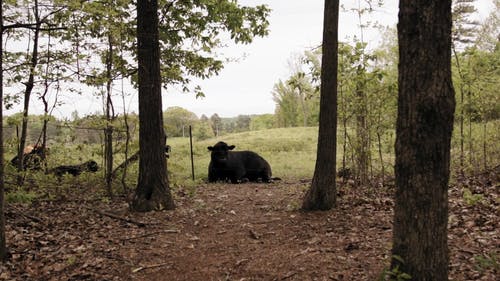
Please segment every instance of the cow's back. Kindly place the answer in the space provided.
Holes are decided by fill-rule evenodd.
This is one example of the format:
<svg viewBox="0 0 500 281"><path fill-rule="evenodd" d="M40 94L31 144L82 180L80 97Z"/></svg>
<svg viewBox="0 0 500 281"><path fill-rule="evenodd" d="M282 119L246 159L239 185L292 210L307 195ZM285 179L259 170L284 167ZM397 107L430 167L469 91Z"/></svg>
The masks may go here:
<svg viewBox="0 0 500 281"><path fill-rule="evenodd" d="M268 181L271 177L272 174L270 165L265 159L258 154L252 151L236 151L230 153L235 155L236 157L241 163L245 168L245 177L251 181L255 181L260 178L264 181Z"/></svg>

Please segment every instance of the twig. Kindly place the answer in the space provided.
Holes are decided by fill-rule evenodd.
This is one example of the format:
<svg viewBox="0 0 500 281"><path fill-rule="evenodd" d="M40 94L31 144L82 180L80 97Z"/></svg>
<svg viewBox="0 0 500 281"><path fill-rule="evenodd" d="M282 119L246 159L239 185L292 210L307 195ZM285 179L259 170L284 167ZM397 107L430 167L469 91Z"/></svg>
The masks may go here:
<svg viewBox="0 0 500 281"><path fill-rule="evenodd" d="M148 269L160 267L165 266L169 266L172 264L168 263L162 263L160 264L156 264L147 266L143 266L136 268L132 270L132 273L136 273L143 270Z"/></svg>
<svg viewBox="0 0 500 281"><path fill-rule="evenodd" d="M263 221L257 221L251 223L255 224L265 224L277 222L281 221L281 218L273 218L275 219L271 219Z"/></svg>
<svg viewBox="0 0 500 281"><path fill-rule="evenodd" d="M135 153L118 166L113 170L111 174L112 178L116 178L116 176L119 170L124 168L130 164L131 163L138 160L139 156L139 151L138 151Z"/></svg>
<svg viewBox="0 0 500 281"><path fill-rule="evenodd" d="M24 217L29 219L35 222L39 223L43 221L41 218L34 216L26 214L25 214L19 210L19 209L12 205L10 205L9 208L11 208L15 210L16 211L11 213L16 214L17 214Z"/></svg>
<svg viewBox="0 0 500 281"><path fill-rule="evenodd" d="M128 241L142 238L155 235L157 234L166 233L180 233L180 231L175 229L171 229L167 230L163 230L161 231L152 232L137 236L126 238L121 240L124 241Z"/></svg>
<svg viewBox="0 0 500 281"><path fill-rule="evenodd" d="M289 278L297 274L297 272L294 272L292 271L288 273L279 280L284 280Z"/></svg>
<svg viewBox="0 0 500 281"><path fill-rule="evenodd" d="M261 235L254 231L255 230L250 229L249 231L250 235L251 238L256 240L260 239Z"/></svg>
<svg viewBox="0 0 500 281"><path fill-rule="evenodd" d="M242 259L236 262L236 266L238 266L245 262L249 261L249 259Z"/></svg>
<svg viewBox="0 0 500 281"><path fill-rule="evenodd" d="M135 220L124 217L118 215L97 210L91 208L85 207L87 209L95 212L101 215L105 216L119 220L137 225L139 227L145 227L146 225L145 223L136 221Z"/></svg>

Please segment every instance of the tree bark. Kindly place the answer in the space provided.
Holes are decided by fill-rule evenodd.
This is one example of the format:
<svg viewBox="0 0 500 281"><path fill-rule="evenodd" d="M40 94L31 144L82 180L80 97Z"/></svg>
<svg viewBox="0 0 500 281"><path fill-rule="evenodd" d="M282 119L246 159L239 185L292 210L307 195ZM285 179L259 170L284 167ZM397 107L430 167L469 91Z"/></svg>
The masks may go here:
<svg viewBox="0 0 500 281"><path fill-rule="evenodd" d="M4 161L0 161L0 260L4 260L7 256L8 253L6 245L5 225L4 194L5 189L4 170ZM3 35L3 0L0 0L0 124L3 124ZM3 131L3 126L0 126L0 159L4 159Z"/></svg>
<svg viewBox="0 0 500 281"><path fill-rule="evenodd" d="M318 136L317 157L314 174L311 186L304 198L302 208L305 210L328 210L334 207L336 203L336 141L337 119L337 79L338 57L338 26L339 4L339 0L325 0L324 12L322 56L322 61L320 99L319 129Z"/></svg>
<svg viewBox="0 0 500 281"><path fill-rule="evenodd" d="M459 117L460 139L460 172L463 177L464 174L464 161L465 157L464 150L464 106L465 108L464 101L464 93L463 84L465 83L465 79L462 70L459 58L454 45L452 43L452 52L454 56L458 73L461 81L460 81L459 85L460 85L459 89L460 93L460 113Z"/></svg>
<svg viewBox="0 0 500 281"><path fill-rule="evenodd" d="M112 75L113 59L113 39L110 33L108 33L108 51L106 61L106 101L105 105L106 123L106 128L104 132L105 148L104 156L105 166L106 190L108 197L112 198L113 194L112 189L112 181L113 159L113 129L112 122L115 117L114 110L111 97L112 93L112 85L113 79Z"/></svg>
<svg viewBox="0 0 500 281"><path fill-rule="evenodd" d="M160 60L158 26L158 0L138 0L137 5L138 70L139 98L139 145L140 149L138 182L135 194L131 204L131 210L144 212L165 209L174 209L175 205L171 195L167 175L167 170L164 152L166 137L163 127L160 69Z"/></svg>
<svg viewBox="0 0 500 281"><path fill-rule="evenodd" d="M355 148L356 158L358 182L360 185L364 186L368 184L369 154L369 137L368 130L369 132L367 117L368 119L368 112L366 88L366 79L365 75L366 71L365 67L359 66L356 71L357 75L356 88L355 93L357 98L356 113L356 150ZM363 54L362 60L365 60Z"/></svg>
<svg viewBox="0 0 500 281"><path fill-rule="evenodd" d="M38 65L38 53L39 35L41 27L41 22L39 16L38 0L34 0L35 8L34 6L35 25L33 43L33 48L31 60L29 67L30 67L29 73L28 80L25 85L24 99L23 116L21 134L18 150L18 171L22 171L24 162L23 160L24 156L23 150L26 145L29 110L29 106L31 94L34 87L34 79L37 63ZM23 178L20 174L17 178L18 185L22 185L23 182Z"/></svg>
<svg viewBox="0 0 500 281"><path fill-rule="evenodd" d="M395 172L396 182L392 259L391 269L409 274L414 281L433 280L448 280L448 260L447 233L448 211L448 185L450 169L450 146L455 106L454 92L451 76L451 0L400 0L398 29L399 47L399 82Z"/></svg>

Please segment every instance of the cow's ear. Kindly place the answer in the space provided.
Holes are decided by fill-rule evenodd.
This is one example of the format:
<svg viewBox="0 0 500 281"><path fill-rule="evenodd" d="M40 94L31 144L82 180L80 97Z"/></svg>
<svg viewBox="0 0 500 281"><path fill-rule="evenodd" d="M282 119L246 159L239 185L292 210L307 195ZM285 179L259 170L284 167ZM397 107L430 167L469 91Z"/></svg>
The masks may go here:
<svg viewBox="0 0 500 281"><path fill-rule="evenodd" d="M230 150L233 150L235 147L235 145L232 145L228 146L229 151Z"/></svg>
<svg viewBox="0 0 500 281"><path fill-rule="evenodd" d="M213 151L213 147L212 146L208 146L207 148L209 151Z"/></svg>

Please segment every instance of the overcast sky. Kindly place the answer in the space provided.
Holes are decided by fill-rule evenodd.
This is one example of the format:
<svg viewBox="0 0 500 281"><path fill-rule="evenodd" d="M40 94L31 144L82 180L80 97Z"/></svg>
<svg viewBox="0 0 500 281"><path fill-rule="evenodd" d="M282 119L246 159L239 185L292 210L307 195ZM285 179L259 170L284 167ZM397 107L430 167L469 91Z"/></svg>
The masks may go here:
<svg viewBox="0 0 500 281"><path fill-rule="evenodd" d="M207 97L196 100L194 94L183 93L171 87L167 91L163 90L163 104L164 110L169 107L179 106L195 113L200 117L203 113L209 117L215 113L222 117L232 117L242 114L253 114L274 113L275 107L271 94L274 84L280 79L285 80L291 73L288 63L292 57L302 54L306 50L320 45L322 36L323 0L240 0L239 4L253 6L260 4L266 4L272 9L270 19L270 34L264 38L256 38L251 45L232 45L220 51L229 57L238 59L237 62L228 63L218 76L199 82ZM102 112L102 102L98 99L86 95L77 97L73 96L64 98L65 105L55 110L54 114L57 118L70 117L72 111L77 110L80 116L97 112ZM385 0L385 5L366 17L365 20L376 21L385 26L395 26L397 19L397 0ZM354 12L341 12L339 23L339 40L346 41L360 34L357 18ZM485 18L493 8L492 0L476 0L481 19ZM365 30L365 41L374 46L381 36L376 32L370 32ZM135 93L126 104L128 111L137 111L137 96ZM37 114L43 112L39 100L32 100L30 113ZM115 105L117 114L123 112L121 100L116 100ZM359 1L339 1L350 9ZM6 111L7 115L20 110L18 109ZM115 91L120 91L121 85L114 85Z"/></svg>
<svg viewBox="0 0 500 281"><path fill-rule="evenodd" d="M219 76L210 79L201 83L206 95L205 98L196 100L193 96L174 92L167 93L165 100L166 106L180 106L194 112L199 115L204 114L209 117L214 113L224 117L229 117L246 114L274 113L275 107L271 92L275 83L280 79L285 80L290 76L289 62L292 58L302 54L305 50L317 47L321 44L322 36L323 10L324 0L293 1L277 0L246 0L239 2L245 5L267 4L272 10L270 18L270 34L264 38L257 38L251 45L233 45L230 50L226 50L229 55L235 57L245 57L236 62L227 64ZM359 31L353 12L341 14L339 31L341 40L348 36L359 35ZM386 25L394 25L397 20L396 8L394 3L382 8L378 8L374 15ZM368 42L377 38L367 37Z"/></svg>

